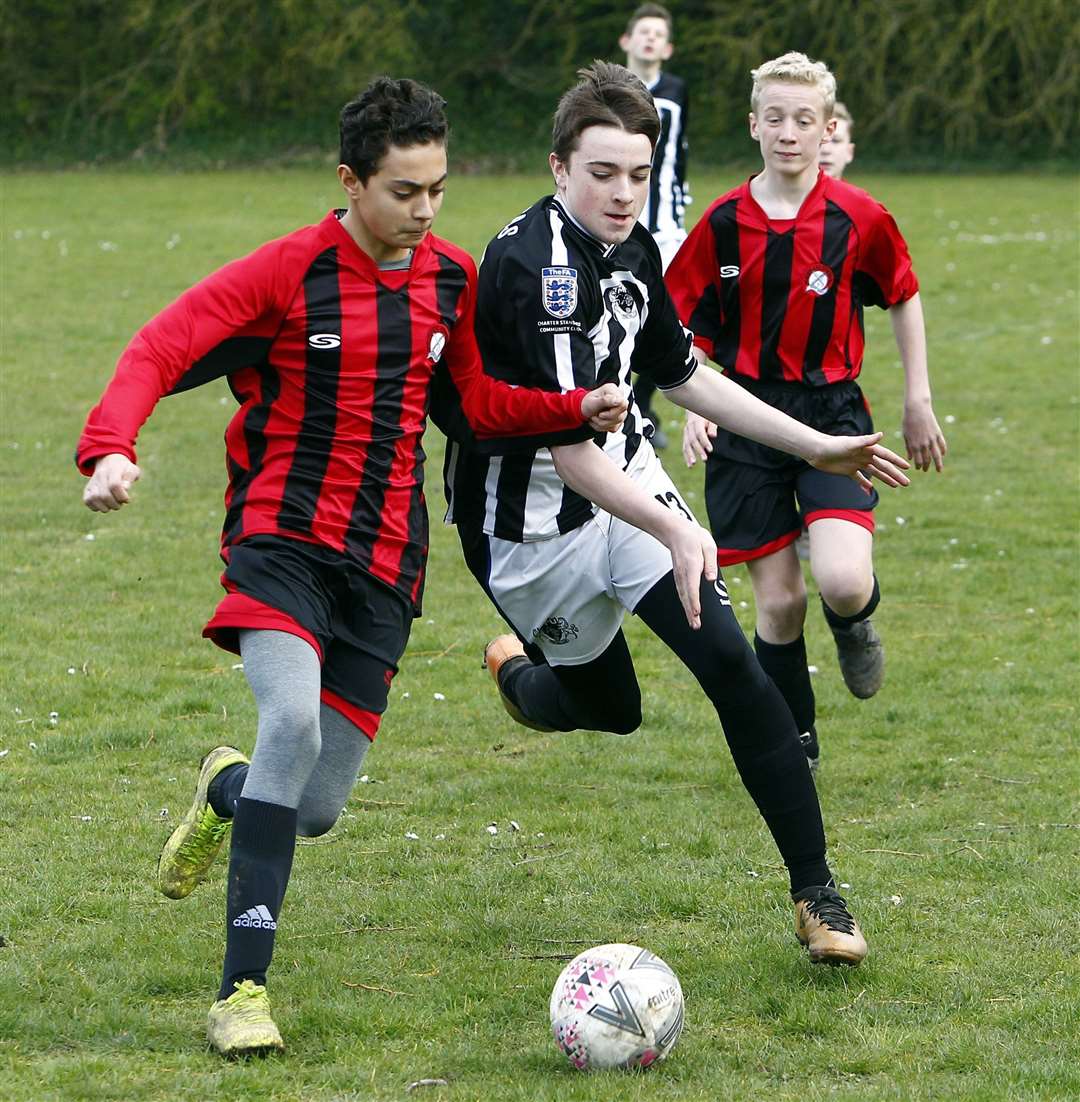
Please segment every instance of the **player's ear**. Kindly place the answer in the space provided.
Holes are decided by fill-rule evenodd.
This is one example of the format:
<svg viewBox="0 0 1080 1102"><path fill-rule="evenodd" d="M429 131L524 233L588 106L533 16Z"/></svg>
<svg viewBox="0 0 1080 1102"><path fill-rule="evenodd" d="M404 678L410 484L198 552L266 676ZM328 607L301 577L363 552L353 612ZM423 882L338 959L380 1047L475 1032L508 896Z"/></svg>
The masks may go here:
<svg viewBox="0 0 1080 1102"><path fill-rule="evenodd" d="M754 112L750 112L748 116L749 129L750 135L755 141L759 138L757 122L756 116Z"/></svg>
<svg viewBox="0 0 1080 1102"><path fill-rule="evenodd" d="M549 164L557 187L561 188L565 186L567 171L567 165L559 159L555 152L549 154Z"/></svg>
<svg viewBox="0 0 1080 1102"><path fill-rule="evenodd" d="M357 194L363 185L353 169L349 166L345 164L339 164L337 171L340 183L347 195L351 198L355 198Z"/></svg>
<svg viewBox="0 0 1080 1102"><path fill-rule="evenodd" d="M674 49L673 43L669 42L662 47L660 54L662 60L666 61L670 59L673 53Z"/></svg>
<svg viewBox="0 0 1080 1102"><path fill-rule="evenodd" d="M630 36L625 33L620 36L618 41L620 47L624 52L628 52L630 43Z"/></svg>
<svg viewBox="0 0 1080 1102"><path fill-rule="evenodd" d="M831 138L836 129L837 124L837 120L835 117L831 117L825 124L822 140L825 141Z"/></svg>

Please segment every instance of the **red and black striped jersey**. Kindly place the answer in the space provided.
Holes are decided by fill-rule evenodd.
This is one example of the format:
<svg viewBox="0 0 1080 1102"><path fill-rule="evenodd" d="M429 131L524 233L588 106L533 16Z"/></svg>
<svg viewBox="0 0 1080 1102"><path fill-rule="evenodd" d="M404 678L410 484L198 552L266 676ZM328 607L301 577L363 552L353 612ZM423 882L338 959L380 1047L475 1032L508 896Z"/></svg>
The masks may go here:
<svg viewBox="0 0 1080 1102"><path fill-rule="evenodd" d="M239 406L225 433L228 482L222 551L252 535L269 533L331 547L407 598L419 612L428 544L428 520L423 488L425 454L421 440L430 408L439 426L476 446L517 432L544 434L582 427L583 388L564 394L516 388L484 375L475 339L476 268L466 252L429 233L403 270L381 270L340 224L341 210L223 267L192 287L139 331L128 345L102 398L89 415L75 457L81 472L91 474L96 458L113 452L135 460L136 435L160 398L225 375Z"/></svg>
<svg viewBox="0 0 1080 1102"><path fill-rule="evenodd" d="M912 297L919 290L907 246L889 212L866 192L822 173L793 220L770 220L751 194L750 180L716 200L704 214L667 270L666 281L683 323L695 333L695 343L729 373L755 379L795 382L817 387L855 378L861 370L864 347L863 309L867 304L887 308Z"/></svg>

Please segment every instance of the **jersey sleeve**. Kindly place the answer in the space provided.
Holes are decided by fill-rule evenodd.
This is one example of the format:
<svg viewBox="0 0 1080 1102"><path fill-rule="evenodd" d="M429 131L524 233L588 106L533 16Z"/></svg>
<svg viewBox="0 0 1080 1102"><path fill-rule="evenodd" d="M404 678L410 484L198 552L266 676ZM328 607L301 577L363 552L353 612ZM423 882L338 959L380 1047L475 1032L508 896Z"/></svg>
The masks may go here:
<svg viewBox="0 0 1080 1102"><path fill-rule="evenodd" d="M475 333L477 280L475 270L470 267L460 306L460 315L448 341L443 366L436 372L433 419L450 438L473 446L475 450L490 454L532 449L541 446L536 442L552 434L581 431L583 427L582 404L588 389L578 386L565 392L531 386L516 386L485 373Z"/></svg>
<svg viewBox="0 0 1080 1102"><path fill-rule="evenodd" d="M244 258L232 262L201 280L142 327L129 342L99 403L90 411L76 449L76 462L82 474L92 474L95 460L106 454L121 453L135 463L137 434L161 397L194 387L261 359L274 340L286 296L280 242L271 242Z"/></svg>
<svg viewBox="0 0 1080 1102"><path fill-rule="evenodd" d="M859 254L855 272L856 292L862 304L888 308L913 297L919 289L907 245L891 214L884 206L875 203L872 217L862 230Z"/></svg>
<svg viewBox="0 0 1080 1102"><path fill-rule="evenodd" d="M720 291L720 278L715 237L709 217L705 215L694 227L668 267L664 278L679 320L693 333L693 343L699 347L712 359L724 325L723 303Z"/></svg>

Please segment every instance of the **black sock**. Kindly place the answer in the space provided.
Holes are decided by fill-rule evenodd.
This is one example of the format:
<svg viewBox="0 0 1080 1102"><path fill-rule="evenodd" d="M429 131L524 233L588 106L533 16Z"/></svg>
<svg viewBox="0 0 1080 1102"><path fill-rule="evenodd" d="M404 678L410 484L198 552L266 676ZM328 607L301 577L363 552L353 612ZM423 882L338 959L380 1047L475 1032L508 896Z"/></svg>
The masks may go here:
<svg viewBox="0 0 1080 1102"><path fill-rule="evenodd" d="M226 945L222 983L218 999L233 995L236 984L248 978L263 985L272 956L277 924L291 869L295 844L297 809L240 797L236 805L230 850L226 918Z"/></svg>
<svg viewBox="0 0 1080 1102"><path fill-rule="evenodd" d="M234 817L237 801L240 796L249 767L246 763L236 763L222 770L209 785L207 793L208 803L215 814L222 818L228 819Z"/></svg>
<svg viewBox="0 0 1080 1102"><path fill-rule="evenodd" d="M768 643L755 633L754 647L760 665L777 686L792 713L800 734L810 731L815 722L816 714L815 699L808 668L804 634L800 634L796 640L783 644Z"/></svg>
<svg viewBox="0 0 1080 1102"><path fill-rule="evenodd" d="M827 622L833 631L845 631L851 628L854 624L862 621L870 617L876 609L880 601L880 591L878 580L875 575L872 593L867 603L862 610L851 616L842 616L830 608L822 598L821 602L824 615Z"/></svg>

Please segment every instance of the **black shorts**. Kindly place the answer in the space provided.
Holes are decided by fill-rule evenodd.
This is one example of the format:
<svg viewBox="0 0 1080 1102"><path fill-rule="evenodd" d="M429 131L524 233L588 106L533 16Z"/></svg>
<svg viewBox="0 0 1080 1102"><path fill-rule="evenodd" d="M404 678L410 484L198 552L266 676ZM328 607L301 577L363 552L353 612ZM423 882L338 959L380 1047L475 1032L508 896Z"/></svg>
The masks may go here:
<svg viewBox="0 0 1080 1102"><path fill-rule="evenodd" d="M719 428L706 464L705 498L712 533L717 544L719 564L729 565L763 557L793 543L804 526L827 517L842 518L874 531L872 511L879 499L876 491L866 494L852 478L817 471L804 461ZM836 435L864 435L874 431L870 411L861 390L854 381L815 388L796 383L771 383L737 379L750 393L792 417L820 431Z"/></svg>
<svg viewBox="0 0 1080 1102"><path fill-rule="evenodd" d="M340 553L320 545L273 535L255 535L231 547L221 585L228 591L202 633L222 648L239 653L239 630L281 630L304 639L318 652L322 666L322 701L345 716L373 739L387 705L388 690L408 640L414 613L406 600Z"/></svg>

